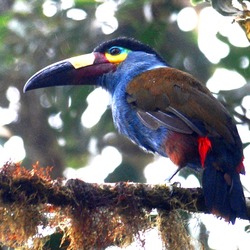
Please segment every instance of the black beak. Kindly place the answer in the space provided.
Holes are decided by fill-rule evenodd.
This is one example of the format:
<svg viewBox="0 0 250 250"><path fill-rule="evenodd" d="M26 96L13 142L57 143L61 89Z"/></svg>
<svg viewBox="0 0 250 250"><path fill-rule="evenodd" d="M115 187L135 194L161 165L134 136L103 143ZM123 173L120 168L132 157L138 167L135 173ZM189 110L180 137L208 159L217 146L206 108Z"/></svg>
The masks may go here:
<svg viewBox="0 0 250 250"><path fill-rule="evenodd" d="M98 81L103 74L107 73L116 69L116 65L108 61L104 55L98 52L91 53L75 57L70 58L50 65L41 70L31 77L27 82L24 87L24 92L34 89L54 86L75 85L98 85Z"/></svg>

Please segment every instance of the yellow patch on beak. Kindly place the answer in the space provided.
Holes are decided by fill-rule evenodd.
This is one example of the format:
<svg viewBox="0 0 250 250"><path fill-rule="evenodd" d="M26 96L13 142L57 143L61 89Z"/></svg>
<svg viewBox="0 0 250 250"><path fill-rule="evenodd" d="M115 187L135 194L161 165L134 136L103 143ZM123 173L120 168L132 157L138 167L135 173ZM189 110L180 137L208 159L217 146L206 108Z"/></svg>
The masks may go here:
<svg viewBox="0 0 250 250"><path fill-rule="evenodd" d="M69 61L75 69L77 69L88 66L93 65L94 61L95 61L95 57L94 53L90 53L88 54L82 55L70 58L65 61Z"/></svg>

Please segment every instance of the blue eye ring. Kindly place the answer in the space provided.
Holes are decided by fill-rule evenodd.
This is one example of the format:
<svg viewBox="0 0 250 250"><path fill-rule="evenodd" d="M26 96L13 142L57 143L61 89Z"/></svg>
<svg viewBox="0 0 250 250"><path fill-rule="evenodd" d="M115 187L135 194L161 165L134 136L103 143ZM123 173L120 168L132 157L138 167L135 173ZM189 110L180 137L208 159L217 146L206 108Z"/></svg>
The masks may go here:
<svg viewBox="0 0 250 250"><path fill-rule="evenodd" d="M121 54L123 50L121 47L114 46L112 47L108 50L108 52L109 54L114 56L117 55Z"/></svg>

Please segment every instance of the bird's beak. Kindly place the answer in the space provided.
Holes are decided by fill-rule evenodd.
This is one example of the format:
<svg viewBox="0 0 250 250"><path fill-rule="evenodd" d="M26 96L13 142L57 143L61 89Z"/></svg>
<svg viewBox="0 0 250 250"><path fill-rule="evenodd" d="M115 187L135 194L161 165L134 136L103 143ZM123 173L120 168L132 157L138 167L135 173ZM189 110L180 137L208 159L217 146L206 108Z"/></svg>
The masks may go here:
<svg viewBox="0 0 250 250"><path fill-rule="evenodd" d="M91 53L67 59L53 64L46 67L38 72L30 78L27 82L24 87L24 92L34 89L48 87L52 86L75 85L94 85L98 84L98 78L104 74L116 69L116 64L110 63L107 59L103 54L96 52Z"/></svg>

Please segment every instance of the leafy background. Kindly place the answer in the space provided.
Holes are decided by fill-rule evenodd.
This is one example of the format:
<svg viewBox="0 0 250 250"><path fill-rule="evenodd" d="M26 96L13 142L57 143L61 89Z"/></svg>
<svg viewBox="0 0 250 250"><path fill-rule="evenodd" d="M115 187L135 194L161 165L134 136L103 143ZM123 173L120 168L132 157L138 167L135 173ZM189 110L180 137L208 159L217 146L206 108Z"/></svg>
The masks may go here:
<svg viewBox="0 0 250 250"><path fill-rule="evenodd" d="M173 1L155 0L122 1L52 0L41 1L35 0L0 0L0 7L0 124L0 160L2 164L8 160L23 161L23 165L30 166L38 160L42 166L53 166L53 177L76 177L93 182L133 181L138 182L162 182L176 170L169 161L144 152L126 139L117 134L113 124L106 93L92 87L70 87L42 89L23 94L23 87L28 78L37 71L54 62L76 55L91 52L94 47L103 41L120 36L133 37L154 47L172 66L187 71L205 83L224 104L236 119L244 147L246 171L250 165L250 127L249 43L244 33L236 23L232 23L234 17L224 17L214 11L207 2L194 7L186 0ZM211 216L203 218L189 215L189 229L192 235L202 241L207 249L243 249L250 241L247 222L239 222L233 227L222 222ZM199 186L198 174L184 170L175 178L184 186ZM216 239L216 230L226 231L226 238ZM248 173L242 180L246 190L249 182ZM235 234L230 239L230 233Z"/></svg>

